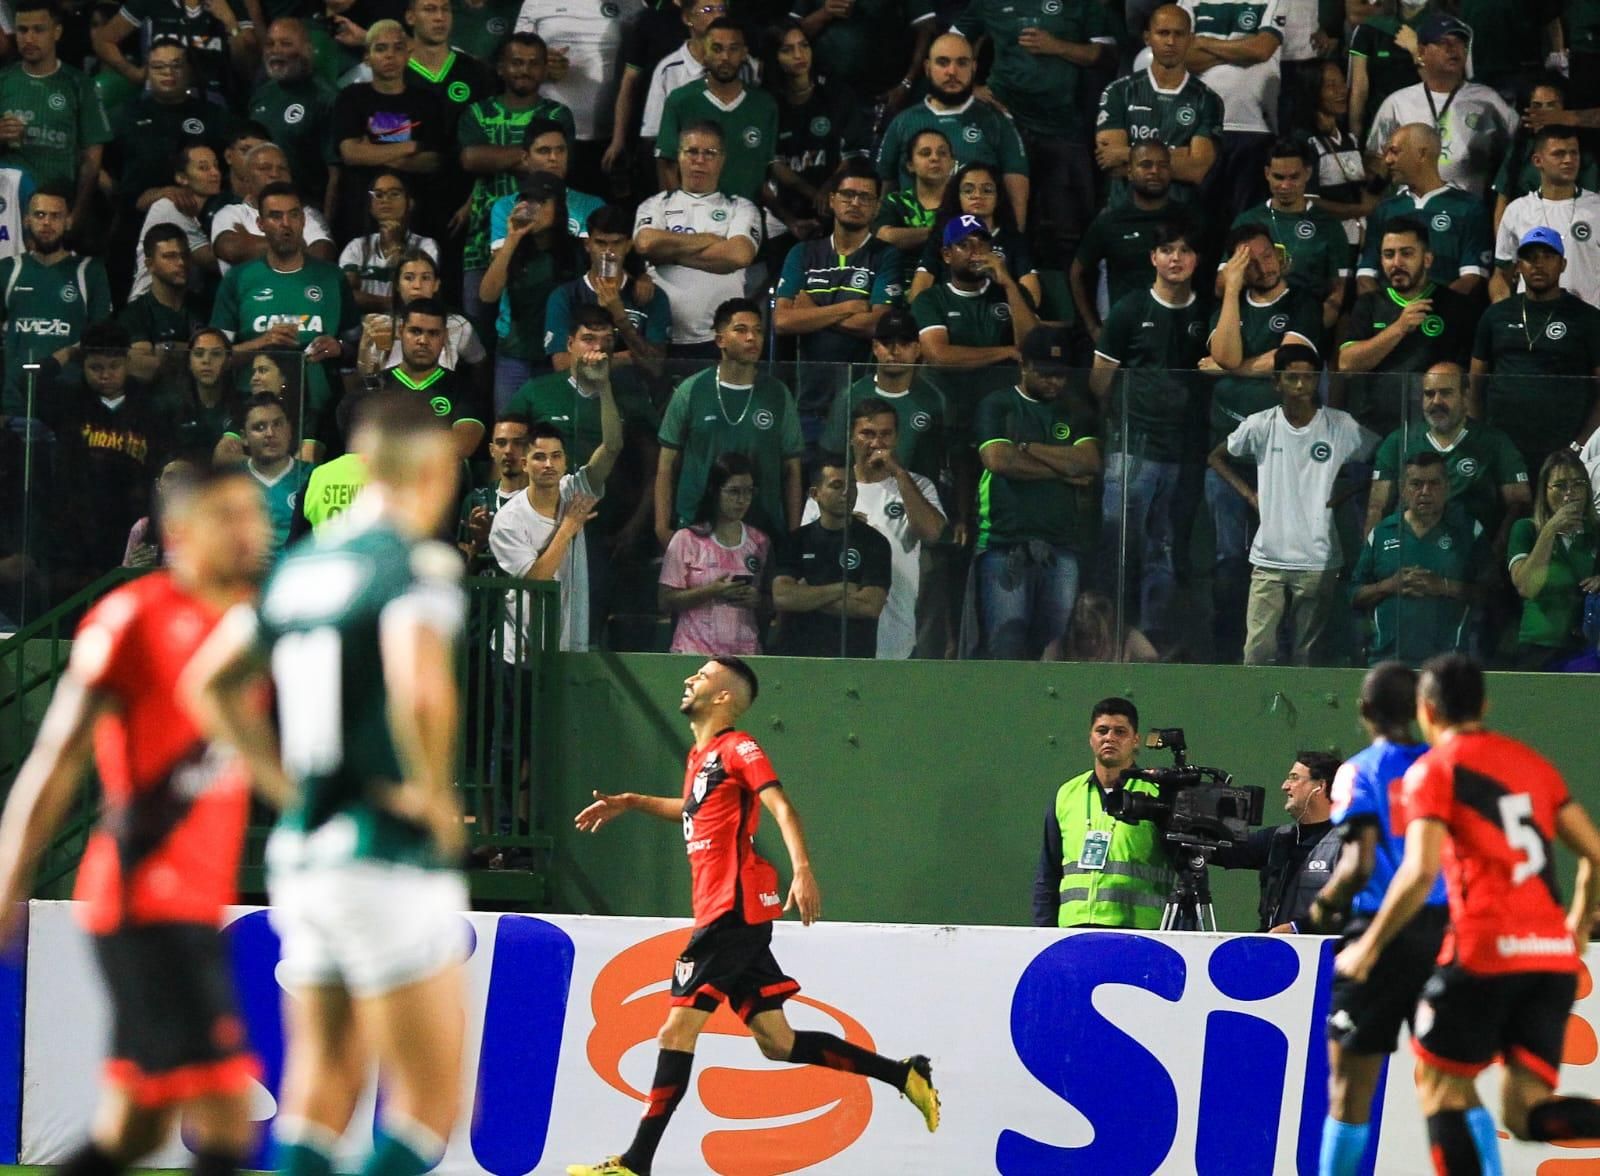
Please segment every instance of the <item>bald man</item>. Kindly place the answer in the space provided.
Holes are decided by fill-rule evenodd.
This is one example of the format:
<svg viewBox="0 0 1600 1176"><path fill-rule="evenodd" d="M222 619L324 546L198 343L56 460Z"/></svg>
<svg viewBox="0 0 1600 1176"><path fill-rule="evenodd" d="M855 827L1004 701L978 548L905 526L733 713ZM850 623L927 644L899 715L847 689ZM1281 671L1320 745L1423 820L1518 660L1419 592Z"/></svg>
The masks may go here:
<svg viewBox="0 0 1600 1176"><path fill-rule="evenodd" d="M897 114L886 129L877 163L878 172L886 184L900 184L911 145L920 132L934 128L944 134L952 146L958 166L979 162L998 167L1019 228L1025 228L1030 189L1028 161L1021 137L1011 120L988 102L974 101L975 59L972 44L959 33L947 33L934 39L928 50L924 68L930 91L922 101Z"/></svg>

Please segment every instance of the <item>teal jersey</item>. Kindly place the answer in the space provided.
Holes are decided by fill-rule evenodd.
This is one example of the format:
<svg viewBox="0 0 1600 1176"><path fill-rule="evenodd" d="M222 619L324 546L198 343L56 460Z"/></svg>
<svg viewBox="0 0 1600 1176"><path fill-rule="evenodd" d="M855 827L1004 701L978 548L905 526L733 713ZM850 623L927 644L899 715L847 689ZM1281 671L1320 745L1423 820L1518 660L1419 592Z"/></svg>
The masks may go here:
<svg viewBox="0 0 1600 1176"><path fill-rule="evenodd" d="M5 313L4 389L0 399L5 415L22 415L26 412L22 365L44 360L53 353L78 342L86 325L110 317L111 299L105 269L99 259L80 257L69 252L51 265L44 265L31 253L0 259L0 297ZM73 376L63 375L62 384L71 383Z"/></svg>
<svg viewBox="0 0 1600 1176"><path fill-rule="evenodd" d="M1022 139L1013 121L989 104L970 97L962 106L950 109L936 109L925 99L902 111L891 121L884 135L877 162L878 173L886 185L902 183L906 176L905 167L912 143L923 130L939 130L950 143L958 167L977 162L997 167L1002 174L1029 175L1029 165Z"/></svg>
<svg viewBox="0 0 1600 1176"><path fill-rule="evenodd" d="M672 527L687 526L698 507L714 460L725 452L742 452L754 462L756 495L747 521L770 536L789 532L783 498L783 463L803 456L804 444L793 394L782 382L760 375L751 387L723 385L715 366L686 379L675 390L663 415L658 439L662 447L676 452L680 462Z"/></svg>
<svg viewBox="0 0 1600 1176"><path fill-rule="evenodd" d="M731 107L725 107L709 90L709 79L702 78L674 89L665 101L655 148L658 158L676 160L682 131L699 122L713 122L723 130L723 166L717 190L725 195L741 197L760 204L762 187L778 144L779 114L776 101L767 90L746 85Z"/></svg>
<svg viewBox="0 0 1600 1176"><path fill-rule="evenodd" d="M498 96L473 103L463 110L457 128L457 140L462 149L476 146L517 147L526 145L528 124L533 121L546 119L559 122L565 130L569 146L575 141L575 126L570 109L560 102L542 98L527 110L509 110ZM467 270L486 268L491 261L489 209L498 198L516 195L519 178L513 169L476 177L470 199L468 229L463 264Z"/></svg>
<svg viewBox="0 0 1600 1176"><path fill-rule="evenodd" d="M792 299L804 292L816 306L828 306L847 301L860 302L862 310L901 302L903 293L901 253L896 248L870 235L848 255L837 250L832 235L794 244L787 255L776 288L777 299ZM863 363L871 361L870 342L833 328L798 335L797 348L800 361L823 363Z"/></svg>
<svg viewBox="0 0 1600 1176"><path fill-rule="evenodd" d="M291 458L287 467L275 476L269 478L256 469L253 463L247 463L246 469L261 487L268 516L274 531L273 551L281 551L288 542L295 517L303 501L312 466L295 458Z"/></svg>
<svg viewBox="0 0 1600 1176"><path fill-rule="evenodd" d="M1207 317L1203 301L1194 293L1184 305L1169 305L1158 298L1151 289L1130 295L1114 305L1105 320L1094 354L1119 364L1112 386L1106 434L1115 439L1107 448L1114 453L1124 444L1130 454L1160 461L1200 460L1205 428L1205 397L1193 371L1205 353ZM1126 436L1122 427L1124 412L1127 420Z"/></svg>
<svg viewBox="0 0 1600 1176"><path fill-rule="evenodd" d="M1285 279L1292 287L1308 291L1322 301L1347 279L1352 268L1352 251L1342 222L1321 211L1315 204L1310 204L1304 214L1278 212L1269 202L1241 212L1234 222L1234 226L1261 224L1291 264Z"/></svg>
<svg viewBox="0 0 1600 1176"><path fill-rule="evenodd" d="M251 341L279 323L293 324L297 330L296 347L302 350L323 334L337 339L358 323L350 286L338 266L306 255L300 268L287 274L273 269L266 255L232 267L222 281L213 306L211 324L226 331L236 344ZM307 439L326 440L316 434L327 431L327 415L336 399L333 373L325 370L328 365L305 362L305 417L302 428Z"/></svg>
<svg viewBox="0 0 1600 1176"><path fill-rule="evenodd" d="M1384 226L1391 220L1403 217L1423 221L1429 228L1429 247L1435 258L1429 277L1446 286L1463 276L1476 275L1487 278L1493 265L1494 243L1488 213L1482 200L1458 188L1446 185L1419 202L1407 189L1382 201L1368 219L1366 236L1357 272L1359 277L1381 279L1380 250Z"/></svg>
<svg viewBox="0 0 1600 1176"><path fill-rule="evenodd" d="M1041 541L1079 551L1092 550L1098 538L1101 521L1099 486L1072 486L1058 479L1013 479L984 469L979 478L977 551ZM1082 390L1068 390L1052 401L1037 401L1016 387L994 391L978 405L973 432L979 450L1000 442L1061 446L1080 446L1098 442L1093 412Z"/></svg>
<svg viewBox="0 0 1600 1176"><path fill-rule="evenodd" d="M319 204L327 182L327 141L336 88L314 73L294 81L266 81L253 92L248 104L248 117L266 128L273 142L284 150L294 181L311 202Z"/></svg>
<svg viewBox="0 0 1600 1176"><path fill-rule="evenodd" d="M1095 129L1125 132L1130 147L1144 141L1159 140L1171 148L1185 147L1199 137L1217 143L1222 129L1224 107L1219 96L1191 73L1177 90L1161 90L1148 69L1112 81L1102 93ZM1127 181L1119 178L1111 184L1108 203L1126 198ZM1192 194L1195 186L1174 180L1173 194Z"/></svg>
<svg viewBox="0 0 1600 1176"><path fill-rule="evenodd" d="M1287 342L1304 344L1316 349L1321 330L1321 303L1315 296L1287 285L1277 297L1262 305L1247 294L1241 299L1240 330L1243 353L1246 359L1272 351ZM1222 375L1215 379L1211 399L1211 421L1210 444L1213 448L1224 441L1245 418L1255 412L1277 406L1281 399L1271 376ZM1210 329L1213 336L1221 314L1219 307L1211 313Z"/></svg>
<svg viewBox="0 0 1600 1176"><path fill-rule="evenodd" d="M948 435L952 424L946 396L937 383L919 373L905 392L889 393L879 387L875 376L863 377L833 399L821 437L824 452L848 453L851 408L866 398L879 398L890 404L897 417L896 459L906 469L938 483L945 460Z"/></svg>
<svg viewBox="0 0 1600 1176"><path fill-rule="evenodd" d="M437 543L411 543L385 523L367 520L359 511L339 518L288 551L266 584L258 611L257 644L268 660L277 695L284 765L296 786L296 799L281 816L268 864L274 869L335 865L361 860L420 866L441 866L426 830L386 810L383 795L404 779L391 724L380 633L386 618L406 614L456 640L463 622L464 602L459 582L461 556L453 549Z"/></svg>
<svg viewBox="0 0 1600 1176"><path fill-rule="evenodd" d="M1405 463L1416 454L1432 451L1444 458L1451 502L1459 505L1489 536L1496 533L1504 516L1503 487L1529 485L1528 469L1508 435L1494 427L1474 422L1464 427L1448 448L1441 446L1423 424L1393 432L1381 442L1374 457L1372 480L1394 483L1397 490L1402 482Z"/></svg>
<svg viewBox="0 0 1600 1176"><path fill-rule="evenodd" d="M28 74L20 61L0 70L0 115L18 117L27 124L20 144L0 150L0 163L25 169L38 185L62 184L75 189L79 165L79 152L86 147L109 143L112 137L111 125L98 93L85 73L62 63L50 74L39 78Z"/></svg>
<svg viewBox="0 0 1600 1176"><path fill-rule="evenodd" d="M1484 565L1480 527L1467 516L1450 510L1432 529L1419 536L1399 511L1380 521L1366 540L1351 578L1354 589L1382 582L1405 568L1417 567L1459 584L1474 583ZM1392 594L1379 601L1373 612L1373 634L1369 652L1370 665L1393 658L1414 666L1437 654L1465 649L1472 606L1469 599L1443 596L1412 597Z"/></svg>
<svg viewBox="0 0 1600 1176"><path fill-rule="evenodd" d="M1081 45L1093 42L1115 45L1114 31L1104 5L1095 0L971 0L953 26L974 42L986 34L994 47L995 59L987 81L995 96L1003 102L1020 128L1030 132L1082 141L1089 131L1088 113L1081 104L1083 69L1063 57L1028 52L1017 41L1024 29L1039 29L1067 42Z"/></svg>

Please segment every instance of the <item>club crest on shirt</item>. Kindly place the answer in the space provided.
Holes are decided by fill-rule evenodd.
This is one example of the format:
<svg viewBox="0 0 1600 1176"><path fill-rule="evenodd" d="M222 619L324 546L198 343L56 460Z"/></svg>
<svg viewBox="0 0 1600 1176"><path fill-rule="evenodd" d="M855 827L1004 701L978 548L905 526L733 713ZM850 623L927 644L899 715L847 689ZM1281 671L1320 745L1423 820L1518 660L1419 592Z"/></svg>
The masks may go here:
<svg viewBox="0 0 1600 1176"><path fill-rule="evenodd" d="M1333 449L1326 441L1319 441L1313 444L1309 452L1312 459L1320 463L1325 463L1331 459Z"/></svg>
<svg viewBox="0 0 1600 1176"><path fill-rule="evenodd" d="M691 790L694 801L698 804L703 801L709 789L711 774L721 771L720 757L718 752L711 752L695 774Z"/></svg>

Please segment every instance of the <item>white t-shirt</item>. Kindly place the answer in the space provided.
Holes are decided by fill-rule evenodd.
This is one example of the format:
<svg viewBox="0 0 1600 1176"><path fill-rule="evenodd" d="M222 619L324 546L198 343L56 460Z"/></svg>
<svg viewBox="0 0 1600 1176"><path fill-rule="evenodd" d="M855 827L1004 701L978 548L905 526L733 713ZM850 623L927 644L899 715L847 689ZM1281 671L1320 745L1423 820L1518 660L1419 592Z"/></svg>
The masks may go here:
<svg viewBox="0 0 1600 1176"><path fill-rule="evenodd" d="M1594 499L1597 509L1600 509L1600 429L1597 429L1585 444L1579 454L1579 458L1583 463L1589 475Z"/></svg>
<svg viewBox="0 0 1600 1176"><path fill-rule="evenodd" d="M920 579L920 541L912 531L898 482L894 477L886 477L876 482L858 482L855 509L876 530L889 540L891 555L891 585L878 623L876 657L880 659L905 659L911 656L916 641L916 608ZM936 488L928 478L912 473L911 477L928 503L943 516ZM821 514L814 498L807 498L801 525L819 520Z"/></svg>
<svg viewBox="0 0 1600 1176"><path fill-rule="evenodd" d="M1391 134L1402 125L1421 123L1439 126L1442 145L1438 170L1444 181L1481 197L1486 191L1520 120L1495 90L1479 83L1464 82L1452 98L1449 93L1429 93L1421 82L1390 94L1378 107L1365 145L1369 154L1381 156Z"/></svg>
<svg viewBox="0 0 1600 1176"><path fill-rule="evenodd" d="M1283 36L1282 61L1295 63L1315 60L1319 55L1312 42L1312 34L1318 29L1318 0L1279 0L1279 11L1283 22L1282 27Z"/></svg>
<svg viewBox="0 0 1600 1176"><path fill-rule="evenodd" d="M360 291L388 298L392 291L393 263L386 263L379 249L380 234L375 233L353 239L345 245L339 256L337 264L342 271L355 270L358 274ZM434 239L410 232L404 246L394 257L395 262L404 253L414 249L421 249L432 257L437 266L439 259L438 246ZM385 277L374 276L381 272Z"/></svg>
<svg viewBox="0 0 1600 1176"><path fill-rule="evenodd" d="M561 479L559 486L560 505L556 518L547 517L534 510L526 491L516 496L495 514L489 537L489 549L500 568L509 576L523 578L548 546L574 494L583 493L600 497L604 491L592 489L586 467ZM580 652L588 650L589 628L589 592L585 536L579 534L570 545L555 578L560 582L561 651ZM507 613L503 630L503 659L510 664L528 664L523 642L532 609L522 602L523 634L519 634L515 623L521 592L507 591Z"/></svg>
<svg viewBox="0 0 1600 1176"><path fill-rule="evenodd" d="M571 110L578 139L587 141L611 135L617 65L624 26L642 10L642 0L524 0L514 31L540 34L551 49L566 49L569 68L565 78L544 83L540 96L564 103Z"/></svg>
<svg viewBox="0 0 1600 1176"><path fill-rule="evenodd" d="M762 240L760 212L751 201L714 192L696 196L680 189L656 194L640 204L636 216L634 237L643 229L714 234L726 238L745 236L758 246ZM728 299L745 296L747 267L727 274L716 274L677 264L651 265L649 269L655 282L668 296L673 320L672 341L679 344L708 342L713 337L712 324L717 306Z"/></svg>
<svg viewBox="0 0 1600 1176"><path fill-rule="evenodd" d="M1343 410L1322 407L1305 427L1292 427L1278 406L1248 415L1232 432L1226 442L1229 455L1255 459L1261 522L1249 554L1253 566L1292 571L1322 571L1340 564L1341 555L1329 503L1337 473L1347 460L1370 457L1379 439Z"/></svg>
<svg viewBox="0 0 1600 1176"><path fill-rule="evenodd" d="M1560 285L1592 305L1600 305L1600 199L1600 193L1580 190L1573 200L1546 200L1536 191L1525 194L1508 204L1497 233L1495 255L1497 265L1513 264L1522 237L1533 228L1543 226L1557 230L1565 247L1566 268L1561 277ZM1513 291L1521 288L1520 277L1513 274Z"/></svg>
<svg viewBox="0 0 1600 1176"><path fill-rule="evenodd" d="M1284 0L1178 0L1194 21L1195 34L1230 41L1248 39L1264 31L1273 34L1281 44L1266 61L1248 66L1217 64L1197 76L1223 100L1224 131L1267 133L1275 130L1281 77L1280 63L1285 20L1281 10ZM1219 36L1216 21L1228 21L1232 30Z"/></svg>
<svg viewBox="0 0 1600 1176"><path fill-rule="evenodd" d="M216 213L212 221L211 240L213 245L224 231L239 230L254 236L263 236L259 226L258 211L244 200L225 206ZM332 242L331 234L320 212L309 206L304 206L305 226L302 237L304 244L308 246L323 241ZM231 268L230 264L218 258L221 274L225 276Z"/></svg>
<svg viewBox="0 0 1600 1176"><path fill-rule="evenodd" d="M198 220L181 213L170 198L163 197L154 202L150 207L138 235L138 242L135 246L135 260L134 277L129 296L130 300L148 292L151 286L151 279L146 267L142 242L149 230L157 225L174 224L184 231L190 253L210 244Z"/></svg>

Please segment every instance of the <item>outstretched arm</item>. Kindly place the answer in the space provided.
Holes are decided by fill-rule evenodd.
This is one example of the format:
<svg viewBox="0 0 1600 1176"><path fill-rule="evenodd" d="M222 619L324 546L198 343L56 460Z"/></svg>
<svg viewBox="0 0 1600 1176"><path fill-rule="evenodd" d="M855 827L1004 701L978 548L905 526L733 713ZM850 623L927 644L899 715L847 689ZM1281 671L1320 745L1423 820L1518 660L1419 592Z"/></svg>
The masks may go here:
<svg viewBox="0 0 1600 1176"><path fill-rule="evenodd" d="M596 832L626 811L637 810L660 819L675 822L681 821L684 805L682 798L650 796L635 793L605 794L593 791L594 801L575 816L575 827L582 832Z"/></svg>
<svg viewBox="0 0 1600 1176"><path fill-rule="evenodd" d="M764 806L772 816L783 837L793 872L793 881L783 910L797 909L803 924L808 926L821 917L821 895L809 862L809 855L799 815L780 785L765 788L759 795Z"/></svg>

